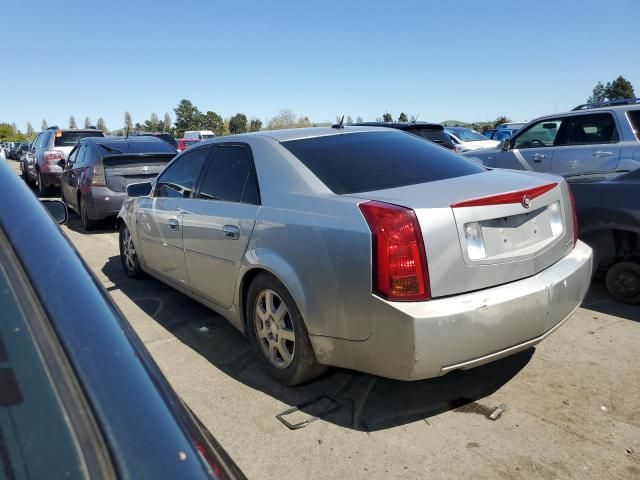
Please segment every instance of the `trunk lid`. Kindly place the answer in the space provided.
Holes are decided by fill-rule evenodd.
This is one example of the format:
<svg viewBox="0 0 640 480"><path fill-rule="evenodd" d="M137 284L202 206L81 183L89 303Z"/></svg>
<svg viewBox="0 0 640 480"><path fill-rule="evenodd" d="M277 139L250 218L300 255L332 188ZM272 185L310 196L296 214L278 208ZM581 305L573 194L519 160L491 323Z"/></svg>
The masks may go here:
<svg viewBox="0 0 640 480"><path fill-rule="evenodd" d="M547 268L564 256L573 248L573 233L571 205L568 189L562 178L530 172L520 172L505 170L493 170L484 173L372 192L353 194L349 196L370 200L375 200L413 208L418 219L425 245L432 297L447 296L507 283L533 275Z"/></svg>
<svg viewBox="0 0 640 480"><path fill-rule="evenodd" d="M139 182L149 181L156 177L176 154L162 154L154 153L152 154L127 154L107 156L102 159L107 187L115 192L125 192L127 185Z"/></svg>

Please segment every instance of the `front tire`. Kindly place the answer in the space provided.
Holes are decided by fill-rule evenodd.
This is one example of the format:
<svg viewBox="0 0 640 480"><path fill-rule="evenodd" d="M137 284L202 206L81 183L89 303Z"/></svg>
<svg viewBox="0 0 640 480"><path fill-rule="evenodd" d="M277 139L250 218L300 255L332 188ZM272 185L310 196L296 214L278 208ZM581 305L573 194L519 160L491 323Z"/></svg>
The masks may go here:
<svg viewBox="0 0 640 480"><path fill-rule="evenodd" d="M123 267L128 277L133 278L140 277L142 273L137 254L130 232L124 222L122 222L119 229L119 234L120 256Z"/></svg>
<svg viewBox="0 0 640 480"><path fill-rule="evenodd" d="M623 261L611 266L607 272L606 277L606 285L608 290L615 299L621 302L634 305L640 304L640 265L636 263L628 261Z"/></svg>
<svg viewBox="0 0 640 480"><path fill-rule="evenodd" d="M245 311L247 331L252 347L269 373L282 384L292 386L308 382L323 373L327 368L317 362L304 321L292 297L282 283L270 274L261 273L252 282L248 292Z"/></svg>

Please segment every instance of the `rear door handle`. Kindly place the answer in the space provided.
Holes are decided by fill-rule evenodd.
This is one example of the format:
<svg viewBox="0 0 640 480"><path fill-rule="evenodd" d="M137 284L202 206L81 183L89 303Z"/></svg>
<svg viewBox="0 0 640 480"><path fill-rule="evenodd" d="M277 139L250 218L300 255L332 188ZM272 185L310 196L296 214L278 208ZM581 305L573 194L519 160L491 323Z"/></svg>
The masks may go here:
<svg viewBox="0 0 640 480"><path fill-rule="evenodd" d="M546 155L544 154L536 154L538 153L532 155L532 157L535 163L539 163L543 160L542 159L546 158Z"/></svg>
<svg viewBox="0 0 640 480"><path fill-rule="evenodd" d="M239 239L240 235L240 230L237 226L231 225L224 225L222 231L223 229L223 234L225 239L235 240Z"/></svg>
<svg viewBox="0 0 640 480"><path fill-rule="evenodd" d="M594 157L601 158L611 156L614 154L612 152L604 151L598 151L593 154Z"/></svg>
<svg viewBox="0 0 640 480"><path fill-rule="evenodd" d="M179 221L176 219L169 219L168 224L170 229L176 231L178 231L180 227L179 226Z"/></svg>

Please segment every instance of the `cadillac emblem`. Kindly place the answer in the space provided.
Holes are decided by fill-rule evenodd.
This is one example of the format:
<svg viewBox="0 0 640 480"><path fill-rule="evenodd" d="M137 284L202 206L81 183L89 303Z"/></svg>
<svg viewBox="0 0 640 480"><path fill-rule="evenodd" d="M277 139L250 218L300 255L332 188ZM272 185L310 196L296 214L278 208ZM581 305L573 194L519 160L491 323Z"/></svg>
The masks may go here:
<svg viewBox="0 0 640 480"><path fill-rule="evenodd" d="M531 199L528 195L524 195L522 199L521 203L524 208L529 209L531 205Z"/></svg>

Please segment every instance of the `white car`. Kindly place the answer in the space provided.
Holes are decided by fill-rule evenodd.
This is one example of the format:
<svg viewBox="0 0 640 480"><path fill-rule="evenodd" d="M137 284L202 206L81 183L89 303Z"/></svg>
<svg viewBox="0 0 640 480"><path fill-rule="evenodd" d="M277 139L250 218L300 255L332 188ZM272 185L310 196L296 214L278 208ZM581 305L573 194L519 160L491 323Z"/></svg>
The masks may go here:
<svg viewBox="0 0 640 480"><path fill-rule="evenodd" d="M198 130L196 131L185 131L183 138L188 139L206 140L212 138L216 136L213 131L207 130Z"/></svg>
<svg viewBox="0 0 640 480"><path fill-rule="evenodd" d="M474 150L497 148L500 142L495 140L488 139L477 131L471 129L460 127L448 127L444 130L454 143L454 144L458 153Z"/></svg>

